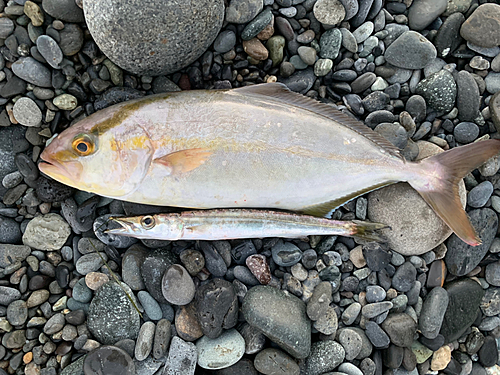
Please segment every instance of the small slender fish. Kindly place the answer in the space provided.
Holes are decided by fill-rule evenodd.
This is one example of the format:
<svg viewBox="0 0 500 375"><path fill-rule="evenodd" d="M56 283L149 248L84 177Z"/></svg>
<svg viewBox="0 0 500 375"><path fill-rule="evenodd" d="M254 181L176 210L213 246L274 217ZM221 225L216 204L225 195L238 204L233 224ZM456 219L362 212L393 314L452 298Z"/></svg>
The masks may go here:
<svg viewBox="0 0 500 375"><path fill-rule="evenodd" d="M394 145L364 124L332 107L291 91L284 84L271 83L226 90L196 90L161 94L115 105L97 112L65 130L54 139L41 154L40 170L48 176L78 189L117 199L146 204L182 207L193 209L238 208L280 209L321 217L328 216L334 209L367 192L401 181L407 181L459 237L469 245L478 245L480 241L461 204L458 193L458 182L469 172L500 152L500 140L487 140L455 148L415 163L406 161Z"/></svg>
<svg viewBox="0 0 500 375"><path fill-rule="evenodd" d="M202 210L163 214L147 215L132 217L114 217L109 219L121 225L120 228L105 230L105 233L127 236L142 239L181 240L215 240L270 237L299 238L311 235L335 235L355 237L375 241L383 240L375 231L388 227L383 224L358 221L340 221L304 215L273 211L238 209L218 209L214 210Z"/></svg>

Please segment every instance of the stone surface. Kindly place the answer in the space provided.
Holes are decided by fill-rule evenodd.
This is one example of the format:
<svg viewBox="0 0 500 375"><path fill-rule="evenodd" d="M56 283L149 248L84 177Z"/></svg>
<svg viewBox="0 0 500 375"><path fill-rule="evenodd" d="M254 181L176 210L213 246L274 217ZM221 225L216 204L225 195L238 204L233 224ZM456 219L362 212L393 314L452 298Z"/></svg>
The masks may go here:
<svg viewBox="0 0 500 375"><path fill-rule="evenodd" d="M384 223L392 228L391 231L384 229L380 231L388 238L391 248L404 255L419 255L431 250L448 238L453 231L440 219L415 190L405 183L399 183L374 191L368 195L368 217L371 221ZM418 142L420 152L417 160L434 155L442 151L439 147L428 142ZM466 196L465 185L460 182L459 187L461 202L465 208Z"/></svg>
<svg viewBox="0 0 500 375"><path fill-rule="evenodd" d="M342 346L338 343L334 341L320 341L312 344L311 353L306 361L306 373L309 375L320 375L334 370L338 365L342 363L345 357L345 352Z"/></svg>
<svg viewBox="0 0 500 375"><path fill-rule="evenodd" d="M40 109L37 105L32 99L25 97L18 99L14 105L13 110L13 114L17 121L22 125L27 126L31 126L35 127L41 125L42 117L42 113Z"/></svg>
<svg viewBox="0 0 500 375"><path fill-rule="evenodd" d="M174 336L171 343L168 357L162 375L177 375L179 374L194 375L197 362L197 353L196 346L192 343L186 342L178 337Z"/></svg>
<svg viewBox="0 0 500 375"><path fill-rule="evenodd" d="M110 375L132 375L136 374L136 366L132 359L127 352L122 349L115 346L102 346L87 354L83 363L83 370L85 375L105 374Z"/></svg>
<svg viewBox="0 0 500 375"><path fill-rule="evenodd" d="M318 21L324 24L333 26L338 24L345 18L346 14L345 8L339 0L318 0L315 4L313 10L314 15Z"/></svg>
<svg viewBox="0 0 500 375"><path fill-rule="evenodd" d="M243 356L245 352L245 342L243 338L235 328L230 330L226 331L215 339L211 339L204 335L196 344L196 347L198 355L198 365L203 368L213 370L229 367L239 361Z"/></svg>
<svg viewBox="0 0 500 375"><path fill-rule="evenodd" d="M445 288L448 293L449 301L448 306L443 321L440 333L445 337L445 343L453 341L460 337L471 325L476 319L481 301L484 294L480 284L475 281L468 279L462 279L448 284Z"/></svg>
<svg viewBox="0 0 500 375"><path fill-rule="evenodd" d="M134 0L107 0L95 2L84 2L85 17L90 31L99 48L116 64L124 69L140 75L159 75L174 72L188 65L201 56L214 40L220 30L224 17L224 6L223 1L199 1L195 3L187 3L177 0L138 2ZM141 12L135 10L140 6Z"/></svg>
<svg viewBox="0 0 500 375"><path fill-rule="evenodd" d="M384 55L387 61L391 64L398 67L406 69L422 69L431 61L437 57L437 51L433 44L422 35L414 31L407 31L397 38L387 49Z"/></svg>
<svg viewBox="0 0 500 375"><path fill-rule="evenodd" d="M140 327L140 321L139 314L128 298L124 290L118 285L113 280L98 289L90 305L87 324L90 331L99 342L106 344L113 344L122 339L136 339L138 335Z"/></svg>
<svg viewBox="0 0 500 375"><path fill-rule="evenodd" d="M411 347L413 342L413 338L415 334L417 329L417 325L415 321L408 314L402 313L398 313L394 314L391 314L386 318L382 324L382 328L388 335L392 343L398 346L403 347Z"/></svg>
<svg viewBox="0 0 500 375"><path fill-rule="evenodd" d="M268 348L259 352L256 356L254 362L255 369L260 372L267 375L283 374L294 375L299 375L300 369L296 362L290 357L281 351L277 349L272 348Z"/></svg>
<svg viewBox="0 0 500 375"><path fill-rule="evenodd" d="M162 279L162 294L169 303L177 305L186 305L192 301L195 293L195 286L191 277L185 268L179 264L175 264L166 269Z"/></svg>
<svg viewBox="0 0 500 375"><path fill-rule="evenodd" d="M64 219L59 215L54 213L39 216L34 218L29 222L23 235L23 243L26 245L36 249L48 251L61 249L64 244L71 233L70 227Z"/></svg>
<svg viewBox="0 0 500 375"><path fill-rule="evenodd" d="M310 323L306 313L306 306L300 299L286 292L267 286L256 286L248 291L243 301L242 311L245 318L248 323L260 330L268 337L289 353L296 358L306 358L309 354L311 342Z"/></svg>
<svg viewBox="0 0 500 375"><path fill-rule="evenodd" d="M449 299L447 291L440 287L434 287L427 296L423 304L421 313L419 319L419 328L423 336L429 339L435 339L438 335L440 331L445 313L448 307Z"/></svg>
<svg viewBox="0 0 500 375"><path fill-rule="evenodd" d="M226 14L225 21L232 23L243 24L248 22L255 18L260 11L262 10L263 6L263 0L251 0L247 1L243 0L231 0L226 10Z"/></svg>
<svg viewBox="0 0 500 375"><path fill-rule="evenodd" d="M408 12L408 18L410 29L419 31L425 29L429 25L439 16L447 9L448 0L420 0L418 1L414 1Z"/></svg>
<svg viewBox="0 0 500 375"><path fill-rule="evenodd" d="M489 48L498 46L500 43L500 5L491 3L492 4L484 4L478 7L472 14L463 24L460 30L461 36L469 42L477 46Z"/></svg>
<svg viewBox="0 0 500 375"><path fill-rule="evenodd" d="M449 112L453 107L455 102L457 91L457 86L452 74L445 70L442 70L419 82L416 88L416 93L424 97L428 105L439 112Z"/></svg>
<svg viewBox="0 0 500 375"><path fill-rule="evenodd" d="M484 257L492 243L498 228L498 216L493 210L486 208L470 211L468 215L475 230L482 243L478 246L471 246L462 241L454 233L447 242L448 250L445 257L446 266L449 272L454 275L459 276L465 275L474 269Z"/></svg>

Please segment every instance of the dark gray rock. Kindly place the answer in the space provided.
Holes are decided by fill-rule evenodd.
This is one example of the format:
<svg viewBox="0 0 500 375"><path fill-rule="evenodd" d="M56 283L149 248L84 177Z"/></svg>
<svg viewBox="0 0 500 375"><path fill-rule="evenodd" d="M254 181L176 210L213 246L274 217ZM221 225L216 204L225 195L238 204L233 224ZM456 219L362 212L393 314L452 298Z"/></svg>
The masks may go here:
<svg viewBox="0 0 500 375"><path fill-rule="evenodd" d="M352 27L356 28L363 24L367 18L371 8L374 3L374 0L358 0L359 8L359 9L356 15L352 18L350 22Z"/></svg>
<svg viewBox="0 0 500 375"><path fill-rule="evenodd" d="M169 251L165 249L158 249L148 254L141 266L141 275L147 290L159 303L167 303L167 301L163 295L162 288L162 279L164 274L168 267L169 267L176 263L176 257Z"/></svg>
<svg viewBox="0 0 500 375"><path fill-rule="evenodd" d="M195 299L195 303L198 319L203 332L208 337L214 339L221 335L223 329L230 329L236 325L238 316L238 301L236 293L232 284L226 280L218 279L212 279L207 283L199 287L196 292Z"/></svg>
<svg viewBox="0 0 500 375"><path fill-rule="evenodd" d="M195 286L191 277L185 268L178 264L174 264L166 269L162 279L162 291L163 295L168 302L175 305L188 305L192 300L195 293Z"/></svg>
<svg viewBox="0 0 500 375"><path fill-rule="evenodd" d="M274 261L277 265L285 267L292 266L297 263L302 259L302 251L296 246L293 243L281 240L272 247L272 256Z"/></svg>
<svg viewBox="0 0 500 375"><path fill-rule="evenodd" d="M233 48L236 43L236 36L234 32L230 30L226 30L222 32L221 32L215 40L214 43L214 47L215 51L221 53L225 53L229 51Z"/></svg>
<svg viewBox="0 0 500 375"><path fill-rule="evenodd" d="M500 288L490 286L486 291L483 298L481 302L481 309L484 314L489 317L494 316L500 313Z"/></svg>
<svg viewBox="0 0 500 375"><path fill-rule="evenodd" d="M50 66L56 69L60 69L60 64L63 59L63 54L60 48L54 39L47 35L42 35L38 37L36 43L38 51L44 58Z"/></svg>
<svg viewBox="0 0 500 375"><path fill-rule="evenodd" d="M448 284L445 288L448 293L449 301L440 332L445 337L445 343L451 342L459 338L472 324L475 320L479 311L479 307L484 294L484 291L479 283L470 279L462 279Z"/></svg>
<svg viewBox="0 0 500 375"><path fill-rule="evenodd" d="M397 67L407 69L422 69L431 61L437 57L437 51L433 44L422 35L414 31L407 31L397 38L387 49L384 55L387 61L391 64Z"/></svg>
<svg viewBox="0 0 500 375"><path fill-rule="evenodd" d="M315 287L312 295L307 304L307 314L310 319L314 321L318 320L320 317L326 313L330 304L333 300L332 291L332 286L330 282L325 281L320 283Z"/></svg>
<svg viewBox="0 0 500 375"><path fill-rule="evenodd" d="M365 325L365 331L366 335L369 339L373 346L377 348L385 348L389 346L390 342L389 336L386 333L379 325L372 321L368 321Z"/></svg>
<svg viewBox="0 0 500 375"><path fill-rule="evenodd" d="M222 0L212 1L200 1L193 3L172 0L166 1L106 0L95 2L84 2L84 9L88 27L95 41L102 51L116 64L124 69L140 75L160 75L174 72L190 64L202 55L212 43L220 30L224 17L224 5ZM260 7L251 18L242 21L247 22L262 9L262 0L260 0ZM198 27L201 23L205 27ZM234 0L231 4L238 2ZM141 12L136 11L141 8Z"/></svg>
<svg viewBox="0 0 500 375"><path fill-rule="evenodd" d="M429 339L435 339L438 335L440 331L445 313L447 309L449 300L447 291L440 287L434 287L427 296L423 304L419 320L419 328L423 336Z"/></svg>
<svg viewBox="0 0 500 375"><path fill-rule="evenodd" d="M479 134L479 129L477 125L472 122L462 122L454 128L453 134L457 142L465 144L473 142L477 138Z"/></svg>
<svg viewBox="0 0 500 375"><path fill-rule="evenodd" d="M114 281L110 281L102 286L97 290L89 308L87 324L89 330L98 341L106 345L114 343L122 339L136 339L138 335L140 327L140 320L139 313L132 304L124 290L118 285Z"/></svg>
<svg viewBox="0 0 500 375"><path fill-rule="evenodd" d="M261 31L265 29L268 24L273 20L273 16L270 8L265 9L250 22L247 24L241 34L241 38L244 40L249 40L257 36ZM232 31L228 30L221 32L214 42L214 49L218 52L222 53L226 52L232 48L230 48L226 51L222 51L222 46L228 47L231 41L233 48L236 41L236 37ZM234 41L230 34L229 35L230 31L234 36Z"/></svg>
<svg viewBox="0 0 500 375"><path fill-rule="evenodd" d="M486 336L484 343L480 349L478 353L479 357L479 361L482 365L486 367L490 367L495 365L498 359L498 351L496 342L495 338L491 336Z"/></svg>
<svg viewBox="0 0 500 375"><path fill-rule="evenodd" d="M401 149L405 148L408 142L407 133L404 127L397 123L382 123L378 125L374 130L385 138L389 141L395 146Z"/></svg>
<svg viewBox="0 0 500 375"><path fill-rule="evenodd" d="M489 181L484 181L472 189L471 189L467 197L467 204L472 207L477 208L483 207L487 203L491 196L493 192L494 188L493 184Z"/></svg>
<svg viewBox="0 0 500 375"><path fill-rule="evenodd" d="M78 25L70 23L66 23L64 29L59 31L60 39L59 46L62 52L66 56L72 56L78 53L83 46L84 38L84 34L82 30Z"/></svg>
<svg viewBox="0 0 500 375"><path fill-rule="evenodd" d="M439 16L446 10L448 2L447 0L422 0L418 1L414 1L408 12L408 17L409 25L411 29L419 31L425 29L429 25Z"/></svg>
<svg viewBox="0 0 500 375"><path fill-rule="evenodd" d="M483 4L477 8L467 19L463 24L460 31L462 37L471 43L480 47L492 48L500 45L500 5L491 3L492 4Z"/></svg>
<svg viewBox="0 0 500 375"><path fill-rule="evenodd" d="M167 355L171 337L171 322L166 319L162 319L157 323L154 337L153 348L153 356L155 359L159 359L163 358Z"/></svg>
<svg viewBox="0 0 500 375"><path fill-rule="evenodd" d="M447 244L448 250L445 257L445 261L448 271L452 274L458 276L464 276L476 267L486 254L492 243L498 228L498 216L494 211L488 208L472 210L468 214L472 224L476 230L477 235L481 239L482 244L478 246L471 246L462 241L454 234L448 239Z"/></svg>
<svg viewBox="0 0 500 375"><path fill-rule="evenodd" d="M336 28L325 31L321 36L320 41L320 46L321 50L320 55L323 58L327 58L332 60L336 59L339 53L342 41L342 34L340 30Z"/></svg>
<svg viewBox="0 0 500 375"><path fill-rule="evenodd" d="M12 66L12 70L15 75L24 80L37 86L44 87L52 87L51 76L50 70L41 63L31 57L20 57Z"/></svg>
<svg viewBox="0 0 500 375"><path fill-rule="evenodd" d="M249 324L260 330L268 337L297 359L308 357L311 347L310 343L311 337L311 329L310 322L306 314L306 304L296 297L285 292L268 286L256 286L248 291L244 299L242 309L244 317Z"/></svg>
<svg viewBox="0 0 500 375"><path fill-rule="evenodd" d="M142 290L138 292L137 296L140 302L143 307L145 312L150 319L156 321L161 319L163 315L162 309L158 303L148 292Z"/></svg>
<svg viewBox="0 0 500 375"><path fill-rule="evenodd" d="M439 29L433 41L438 53L438 57L446 57L452 54L459 46L462 40L459 32L460 28L465 20L464 14L458 12L448 16Z"/></svg>
<svg viewBox="0 0 500 375"><path fill-rule="evenodd" d="M415 267L410 262L406 262L399 267L393 277L392 282L392 286L397 290L403 292L408 292L412 287L415 282L417 273Z"/></svg>
<svg viewBox="0 0 500 375"><path fill-rule="evenodd" d="M12 302L21 298L21 293L17 289L9 287L4 286L0 286L0 305L4 306L8 306Z"/></svg>
<svg viewBox="0 0 500 375"><path fill-rule="evenodd" d="M13 219L1 216L0 217L0 243L13 244L21 242L22 235L20 227L18 222Z"/></svg>
<svg viewBox="0 0 500 375"><path fill-rule="evenodd" d="M411 347L417 328L417 324L412 317L407 314L403 313L397 313L395 314L391 314L386 318L382 324L382 328L388 335L392 343L398 346L403 347Z"/></svg>
<svg viewBox="0 0 500 375"><path fill-rule="evenodd" d="M457 89L457 98L458 118L462 121L473 121L479 116L480 98L479 89L475 80L469 72L464 70L459 72L456 77Z"/></svg>
<svg viewBox="0 0 500 375"><path fill-rule="evenodd" d="M313 343L310 354L306 361L306 373L309 375L319 375L335 369L338 365L342 363L345 357L345 352L343 347L338 342L327 340L329 341L321 341Z"/></svg>
<svg viewBox="0 0 500 375"><path fill-rule="evenodd" d="M253 0L249 1L239 0L232 0L226 10L226 14L225 21L232 23L243 24L248 22L255 18L260 11L262 10L263 6L263 0Z"/></svg>

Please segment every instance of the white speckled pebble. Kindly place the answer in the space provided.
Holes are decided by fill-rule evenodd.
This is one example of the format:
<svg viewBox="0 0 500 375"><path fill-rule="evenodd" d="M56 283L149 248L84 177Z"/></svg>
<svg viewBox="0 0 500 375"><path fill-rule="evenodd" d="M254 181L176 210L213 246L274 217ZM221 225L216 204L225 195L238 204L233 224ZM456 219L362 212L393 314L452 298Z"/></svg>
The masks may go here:
<svg viewBox="0 0 500 375"><path fill-rule="evenodd" d="M204 335L196 344L198 355L198 365L203 368L213 370L225 368L234 364L240 360L244 354L245 350L245 342L243 338L237 330L232 329L222 333L217 339L211 339Z"/></svg>

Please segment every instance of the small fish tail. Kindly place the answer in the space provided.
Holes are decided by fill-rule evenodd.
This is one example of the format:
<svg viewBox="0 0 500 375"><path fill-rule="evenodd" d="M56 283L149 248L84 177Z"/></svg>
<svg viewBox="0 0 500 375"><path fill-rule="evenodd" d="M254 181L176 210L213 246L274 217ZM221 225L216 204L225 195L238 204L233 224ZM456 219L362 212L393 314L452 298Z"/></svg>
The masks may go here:
<svg viewBox="0 0 500 375"><path fill-rule="evenodd" d="M481 242L466 213L460 201L458 184L465 175L483 164L490 158L500 153L500 140L485 140L453 149L425 159L420 162L421 173L420 178L408 181L436 213L455 233L458 237L471 246L479 246Z"/></svg>
<svg viewBox="0 0 500 375"><path fill-rule="evenodd" d="M351 236L361 239L369 241L384 242L386 240L383 235L376 232L385 228L391 228L384 224L353 220L350 222Z"/></svg>

